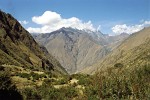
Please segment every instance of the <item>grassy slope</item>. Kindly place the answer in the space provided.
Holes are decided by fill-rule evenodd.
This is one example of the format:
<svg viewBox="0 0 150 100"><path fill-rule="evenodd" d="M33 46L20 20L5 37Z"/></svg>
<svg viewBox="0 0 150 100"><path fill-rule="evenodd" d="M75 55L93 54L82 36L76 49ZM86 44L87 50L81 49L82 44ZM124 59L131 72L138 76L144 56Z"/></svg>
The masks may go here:
<svg viewBox="0 0 150 100"><path fill-rule="evenodd" d="M3 55L1 56L0 57L0 65L4 64L15 65L28 68L39 70L54 70L54 72L67 74L66 73L66 71L64 70L56 59L49 54L46 53L41 50L41 48L35 41L32 37L20 24L17 20L10 15L0 11L0 18L1 16L0 25L0 55Z"/></svg>
<svg viewBox="0 0 150 100"><path fill-rule="evenodd" d="M139 32L133 34L128 38L117 48L111 53L107 56L104 59L104 60L98 62L97 64L93 65L87 69L86 69L81 72L86 73L95 73L95 71L103 69L108 69L106 68L112 67L116 64L119 63L123 64L124 67L127 67L132 68L137 66L141 66L147 64L149 64L150 60L149 58L150 54L150 28L146 28L144 29Z"/></svg>

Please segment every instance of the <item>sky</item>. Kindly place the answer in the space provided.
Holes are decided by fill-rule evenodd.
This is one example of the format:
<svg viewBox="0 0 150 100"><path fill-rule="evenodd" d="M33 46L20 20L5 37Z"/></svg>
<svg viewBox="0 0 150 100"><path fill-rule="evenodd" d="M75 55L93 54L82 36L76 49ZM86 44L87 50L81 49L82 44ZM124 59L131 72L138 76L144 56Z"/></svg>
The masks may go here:
<svg viewBox="0 0 150 100"><path fill-rule="evenodd" d="M150 0L0 0L0 9L5 12L13 15L30 33L46 33L54 31L62 27L70 27L82 30L100 31L105 34L115 35L123 33L128 33L130 34L138 31L145 27L149 26L150 24Z"/></svg>

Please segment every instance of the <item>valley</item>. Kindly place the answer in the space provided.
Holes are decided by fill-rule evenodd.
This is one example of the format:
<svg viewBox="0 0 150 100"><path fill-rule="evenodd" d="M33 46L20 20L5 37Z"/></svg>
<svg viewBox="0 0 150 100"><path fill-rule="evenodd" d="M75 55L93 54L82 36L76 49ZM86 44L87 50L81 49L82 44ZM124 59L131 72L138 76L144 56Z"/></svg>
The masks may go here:
<svg viewBox="0 0 150 100"><path fill-rule="evenodd" d="M28 31L24 27L22 23L30 23L25 21L19 21L10 14L4 12L0 10L0 100L149 100L150 98L150 52L150 27L146 24L136 26L140 27L144 27L139 30L130 34L125 30L127 33L121 31L121 33L116 35L103 34L100 30L94 30L91 22L86 23L82 23L79 19L74 17L69 19L64 19L57 13L48 11L39 17L35 16L32 19L32 21L37 23L45 28L45 24L47 29L55 29L57 23L59 27L63 22L64 26L67 22L67 27L62 27L53 31L49 32L38 29L42 33L33 33ZM54 18L50 19L47 17L41 23L41 20L46 13L55 15ZM54 27L50 28L48 25L54 22L50 20L55 20L55 22ZM112 32L117 32L121 29L126 28L126 25L122 25L124 26ZM76 27L76 20L77 24L81 28L73 28L74 24ZM71 21L73 21L72 27L68 27ZM113 31L118 26L112 28ZM88 30L87 27L91 29L92 30Z"/></svg>

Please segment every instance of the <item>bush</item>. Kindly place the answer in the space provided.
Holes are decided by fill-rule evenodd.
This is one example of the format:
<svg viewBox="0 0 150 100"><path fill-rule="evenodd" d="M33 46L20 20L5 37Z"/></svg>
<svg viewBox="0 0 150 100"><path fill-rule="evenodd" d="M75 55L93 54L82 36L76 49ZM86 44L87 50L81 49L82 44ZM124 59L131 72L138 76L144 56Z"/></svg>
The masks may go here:
<svg viewBox="0 0 150 100"><path fill-rule="evenodd" d="M113 66L117 68L122 68L123 66L123 64L119 63L117 63Z"/></svg>
<svg viewBox="0 0 150 100"><path fill-rule="evenodd" d="M3 100L22 100L22 96L18 91L16 87L12 82L10 78L10 72L2 71L0 71L0 99Z"/></svg>
<svg viewBox="0 0 150 100"><path fill-rule="evenodd" d="M99 100L99 88L96 86L88 85L90 86L86 87L85 92L86 95L88 100Z"/></svg>
<svg viewBox="0 0 150 100"><path fill-rule="evenodd" d="M41 100L41 96L39 95L37 91L31 88L25 88L22 92L25 100Z"/></svg>
<svg viewBox="0 0 150 100"><path fill-rule="evenodd" d="M75 75L70 76L72 77L79 80L78 83L78 84L82 85L87 86L90 84L92 84L91 77L92 76L80 74L77 74Z"/></svg>
<svg viewBox="0 0 150 100"><path fill-rule="evenodd" d="M17 76L19 76L23 78L27 78L29 80L31 76L30 74L26 73L18 73Z"/></svg>
<svg viewBox="0 0 150 100"><path fill-rule="evenodd" d="M68 78L62 78L56 81L55 82L54 84L62 85L63 84L67 84L68 82Z"/></svg>
<svg viewBox="0 0 150 100"><path fill-rule="evenodd" d="M78 94L77 90L73 87L69 86L69 87L62 89L62 93L64 89L65 93L65 96L68 98L72 98L78 96Z"/></svg>
<svg viewBox="0 0 150 100"><path fill-rule="evenodd" d="M45 78L47 76L44 74L39 74L32 72L30 74L33 78L34 82L35 80L39 80L39 78Z"/></svg>
<svg viewBox="0 0 150 100"><path fill-rule="evenodd" d="M53 81L54 82L56 81L54 79L50 79L46 78L45 80L44 78L44 83L48 85L52 85Z"/></svg>

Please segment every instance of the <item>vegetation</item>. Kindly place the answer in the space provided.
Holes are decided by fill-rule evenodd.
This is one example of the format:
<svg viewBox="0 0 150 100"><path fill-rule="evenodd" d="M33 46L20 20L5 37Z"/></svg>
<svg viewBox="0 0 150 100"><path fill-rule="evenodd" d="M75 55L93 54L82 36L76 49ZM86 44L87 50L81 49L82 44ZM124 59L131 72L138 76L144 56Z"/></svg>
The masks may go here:
<svg viewBox="0 0 150 100"><path fill-rule="evenodd" d="M145 99L150 99L150 94L149 96L150 90L150 65L139 67L138 67L132 70L127 69L123 68L109 68L107 71L103 72L96 73L95 75L74 74L70 76L54 77L47 77L50 76L46 73L42 73L40 74L33 71L29 73L28 73L24 71L17 74L12 74L18 76L23 79L28 79L27 83L31 83L20 88L17 86L11 80L12 75L11 74L12 71L6 70L8 68L2 67L1 66L0 77L0 93L1 91L0 97L4 98L5 96L9 97L8 94L12 94L20 97L20 99L35 100L42 100L40 99L49 100L66 100L70 99L89 100L110 99L142 99L147 100ZM79 81L72 83L70 82L75 79ZM43 83L41 85L37 85L39 81ZM17 72L19 71L16 67Z"/></svg>
<svg viewBox="0 0 150 100"><path fill-rule="evenodd" d="M16 87L12 82L10 78L10 74L9 73L11 72L4 71L0 71L0 99L3 100L19 100L23 99L21 93L20 95L20 91L19 93Z"/></svg>
<svg viewBox="0 0 150 100"><path fill-rule="evenodd" d="M18 73L17 76L19 76L23 78L27 78L28 80L33 79L35 82L35 80L39 80L41 78L46 78L46 75L44 74L39 74L32 72L30 73Z"/></svg>
<svg viewBox="0 0 150 100"><path fill-rule="evenodd" d="M73 87L70 86L58 89L54 88L53 86L49 87L43 85L43 86L39 88L39 93L42 97L43 98L47 100L67 100L78 96L78 94L77 90Z"/></svg>
<svg viewBox="0 0 150 100"><path fill-rule="evenodd" d="M98 73L97 74L93 76L94 80L92 85L86 88L87 90L91 90L86 94L91 95L91 93L93 93L97 95L96 98L107 99L146 99L150 98L150 94L149 96L150 90L150 78L149 80L150 74L150 66L143 66L145 67L138 68L131 71L129 70L118 70L117 74L116 72L112 70L113 71L108 71L107 73L103 74L102 72ZM92 91L94 92L91 92Z"/></svg>
<svg viewBox="0 0 150 100"><path fill-rule="evenodd" d="M111 99L109 100L115 99L119 100L123 99L142 100L150 100L150 68L149 61L150 57L149 48L150 38L146 42L133 49L129 52L127 56L121 56L126 58L122 59L118 56L117 62L124 61L120 63L116 63L111 62L114 65L107 66L107 70L99 72L93 75L76 74L69 76L61 66L57 60L47 53L42 51L40 47L23 27L21 27L19 23L10 15L4 13L0 11L1 18L0 23L2 29L0 29L0 100L33 100L77 100L77 99L82 100L88 100ZM129 59L131 55L135 58L126 61L124 60L128 58ZM114 62L116 62L114 57L110 57L114 59ZM61 76L63 72L66 75ZM144 66L144 64L148 64Z"/></svg>

